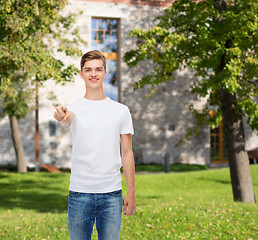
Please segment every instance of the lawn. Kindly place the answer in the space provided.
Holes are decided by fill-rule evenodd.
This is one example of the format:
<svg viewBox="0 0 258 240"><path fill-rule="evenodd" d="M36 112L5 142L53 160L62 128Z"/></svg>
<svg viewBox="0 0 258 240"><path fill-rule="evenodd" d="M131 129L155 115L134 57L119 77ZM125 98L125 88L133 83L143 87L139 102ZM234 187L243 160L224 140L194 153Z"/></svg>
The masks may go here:
<svg viewBox="0 0 258 240"><path fill-rule="evenodd" d="M257 204L246 204L233 202L229 172L229 168L223 169L179 173L143 174L136 174L136 187L137 209L135 215L123 218L121 234L121 239L133 240L180 239L226 239L243 239L254 240L258 239L257 218ZM68 240L67 215L67 200L69 181L69 173L32 173L22 174L7 172L0 172L0 239L55 239ZM252 165L251 169L256 196L258 196L258 166ZM126 190L126 185L123 177L123 189ZM97 239L95 229L93 239Z"/></svg>

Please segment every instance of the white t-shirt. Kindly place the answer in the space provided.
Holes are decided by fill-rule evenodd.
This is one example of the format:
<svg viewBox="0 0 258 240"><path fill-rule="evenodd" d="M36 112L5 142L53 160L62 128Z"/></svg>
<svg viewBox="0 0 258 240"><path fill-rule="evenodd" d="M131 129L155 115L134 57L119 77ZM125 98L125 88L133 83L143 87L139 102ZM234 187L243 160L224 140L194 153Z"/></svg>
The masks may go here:
<svg viewBox="0 0 258 240"><path fill-rule="evenodd" d="M91 193L105 193L115 191L121 189L121 176L120 169L122 165L120 150L120 134L134 134L132 119L130 112L127 106L114 101L107 97L103 100L94 101L83 98L72 104L67 105L68 110L73 112L75 116L70 126L73 140L72 155L72 165L70 181L70 190L78 192Z"/></svg>

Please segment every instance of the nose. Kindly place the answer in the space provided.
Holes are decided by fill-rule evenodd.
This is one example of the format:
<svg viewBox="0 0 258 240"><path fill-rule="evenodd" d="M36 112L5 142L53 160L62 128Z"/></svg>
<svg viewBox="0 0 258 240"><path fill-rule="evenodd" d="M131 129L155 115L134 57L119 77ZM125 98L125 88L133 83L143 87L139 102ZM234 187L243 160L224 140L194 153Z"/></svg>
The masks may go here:
<svg viewBox="0 0 258 240"><path fill-rule="evenodd" d="M93 69L91 73L92 76L96 76L96 70Z"/></svg>

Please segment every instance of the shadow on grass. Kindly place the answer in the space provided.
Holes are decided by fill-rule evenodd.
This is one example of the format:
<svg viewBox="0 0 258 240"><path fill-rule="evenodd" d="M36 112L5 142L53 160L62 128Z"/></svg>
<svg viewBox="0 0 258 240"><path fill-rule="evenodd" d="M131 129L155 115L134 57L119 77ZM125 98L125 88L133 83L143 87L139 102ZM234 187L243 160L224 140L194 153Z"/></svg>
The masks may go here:
<svg viewBox="0 0 258 240"><path fill-rule="evenodd" d="M231 181L225 180L212 179L208 178L202 178L204 177L200 178L199 179L199 180L204 181L208 181L217 183L226 184L231 184Z"/></svg>
<svg viewBox="0 0 258 240"><path fill-rule="evenodd" d="M151 195L153 196L146 196L143 198L150 199L159 199L163 196L157 196Z"/></svg>
<svg viewBox="0 0 258 240"><path fill-rule="evenodd" d="M40 212L57 212L61 213L67 211L67 207L68 187L65 186L62 180L63 178L57 175L49 174L43 178L40 174L38 177L34 174L33 179L27 179L30 178L29 174L17 174L17 176L14 174L10 175L10 174L3 175L3 173L0 173L0 209L4 210L9 209L21 209L34 210Z"/></svg>

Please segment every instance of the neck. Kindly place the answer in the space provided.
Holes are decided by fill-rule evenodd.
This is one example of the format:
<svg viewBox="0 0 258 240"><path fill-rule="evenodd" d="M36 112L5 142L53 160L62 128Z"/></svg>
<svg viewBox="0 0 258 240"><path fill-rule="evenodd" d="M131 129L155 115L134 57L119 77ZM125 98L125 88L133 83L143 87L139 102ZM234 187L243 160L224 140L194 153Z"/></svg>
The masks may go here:
<svg viewBox="0 0 258 240"><path fill-rule="evenodd" d="M86 89L86 92L84 96L84 98L91 100L96 100L94 101L100 100L104 100L106 97L104 93L104 91L93 91L88 89L87 91Z"/></svg>

